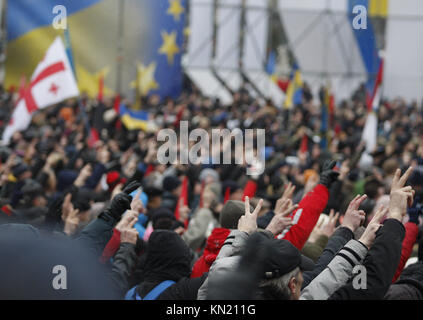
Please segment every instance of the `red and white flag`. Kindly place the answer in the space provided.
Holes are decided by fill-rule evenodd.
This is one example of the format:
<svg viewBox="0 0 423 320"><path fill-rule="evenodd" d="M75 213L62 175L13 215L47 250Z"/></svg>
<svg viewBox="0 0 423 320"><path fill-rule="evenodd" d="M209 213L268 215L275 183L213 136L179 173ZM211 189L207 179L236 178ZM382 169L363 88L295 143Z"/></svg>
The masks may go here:
<svg viewBox="0 0 423 320"><path fill-rule="evenodd" d="M7 146L14 132L26 130L30 123L33 113L39 110L58 103L62 101L79 95L79 92L76 80L64 46L60 37L57 37L47 51L43 59L36 68L32 76L28 87L24 89L24 94L20 96L9 123L3 132L2 143Z"/></svg>
<svg viewBox="0 0 423 320"><path fill-rule="evenodd" d="M381 98L382 85L383 73L383 65L384 61L381 59L377 76L372 94L369 98L367 103L368 111L365 125L363 131L362 136L362 140L366 142L366 152L370 153L373 152L377 145L377 131L378 121L377 117L376 112L379 107L380 102Z"/></svg>

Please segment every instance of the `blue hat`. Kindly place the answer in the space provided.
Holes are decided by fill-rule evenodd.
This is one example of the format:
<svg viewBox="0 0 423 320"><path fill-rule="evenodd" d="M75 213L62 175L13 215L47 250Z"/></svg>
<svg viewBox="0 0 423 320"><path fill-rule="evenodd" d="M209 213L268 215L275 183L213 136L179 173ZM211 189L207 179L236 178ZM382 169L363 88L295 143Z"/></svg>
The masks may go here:
<svg viewBox="0 0 423 320"><path fill-rule="evenodd" d="M147 207L148 199L148 197L146 193L145 192L141 192L140 196L139 197L139 198L142 202L145 209ZM138 189L134 190L130 195L130 196L135 197L136 193L137 195Z"/></svg>

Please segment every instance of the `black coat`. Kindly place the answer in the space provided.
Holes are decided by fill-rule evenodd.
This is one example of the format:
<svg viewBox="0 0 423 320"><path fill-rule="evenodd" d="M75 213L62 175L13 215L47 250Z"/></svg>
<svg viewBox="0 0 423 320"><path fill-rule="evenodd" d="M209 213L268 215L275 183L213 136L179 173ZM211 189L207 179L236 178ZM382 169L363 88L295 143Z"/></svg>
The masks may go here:
<svg viewBox="0 0 423 320"><path fill-rule="evenodd" d="M398 281L391 285L387 293L384 298L388 300L423 300L423 260L418 262L410 265L405 268L402 273Z"/></svg>
<svg viewBox="0 0 423 320"><path fill-rule="evenodd" d="M379 299L383 299L389 288L397 268L400 261L403 240L405 235L405 229L402 223L395 219L386 219L384 225L377 232L375 241L364 260L363 265L367 273L367 289L355 289L352 282L350 282L340 288L328 298L332 300L347 300L356 299L360 300Z"/></svg>

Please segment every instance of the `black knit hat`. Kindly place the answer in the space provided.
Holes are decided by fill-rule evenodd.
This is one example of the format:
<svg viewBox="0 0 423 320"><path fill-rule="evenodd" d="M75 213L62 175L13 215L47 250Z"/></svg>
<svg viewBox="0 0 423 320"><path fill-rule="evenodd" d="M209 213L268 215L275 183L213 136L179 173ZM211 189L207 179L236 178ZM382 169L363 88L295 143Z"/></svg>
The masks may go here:
<svg viewBox="0 0 423 320"><path fill-rule="evenodd" d="M229 200L224 205L220 214L219 221L222 228L233 229L237 229L239 218L245 214L245 206L244 202L235 200ZM254 207L250 204L250 212L254 212Z"/></svg>
<svg viewBox="0 0 423 320"><path fill-rule="evenodd" d="M29 170L28 166L22 163L19 163L12 168L12 172L15 177L18 178L18 176L27 171L29 171Z"/></svg>
<svg viewBox="0 0 423 320"><path fill-rule="evenodd" d="M181 183L181 182L177 177L173 176L166 176L163 181L163 189L166 191L170 192L176 189Z"/></svg>

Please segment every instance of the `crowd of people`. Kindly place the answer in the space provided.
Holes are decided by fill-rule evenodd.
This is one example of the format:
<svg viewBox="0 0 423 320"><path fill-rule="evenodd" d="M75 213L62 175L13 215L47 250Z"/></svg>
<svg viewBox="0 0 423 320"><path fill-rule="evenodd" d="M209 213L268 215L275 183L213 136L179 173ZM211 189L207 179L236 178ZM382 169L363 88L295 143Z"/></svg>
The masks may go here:
<svg viewBox="0 0 423 320"><path fill-rule="evenodd" d="M238 90L230 106L204 96L190 83L178 99L161 99L154 95L141 99L140 108L148 113L156 131L128 130L121 121L111 96L101 101L84 96L70 100L36 113L28 129L14 134L9 144L0 146L0 298L5 299L37 299L41 298L150 300L259 299L347 300L352 299L423 299L423 240L421 236L423 205L423 106L398 99L383 102L378 110L378 147L369 152L362 137L367 112L365 95L361 87L349 100L338 103L330 115L328 131L322 132L322 102L304 86L302 103L288 110L253 98L245 88ZM190 130L200 128L209 131L213 128L265 129L265 150L254 150L265 154L265 171L259 175L246 175L248 163L236 164L237 151L232 147L231 164L161 164L157 158L158 147L157 132L162 128L178 129L180 121L188 121ZM16 94L2 90L0 97L0 122L4 130L16 100ZM64 266L69 277L56 286L52 285L55 265Z"/></svg>

